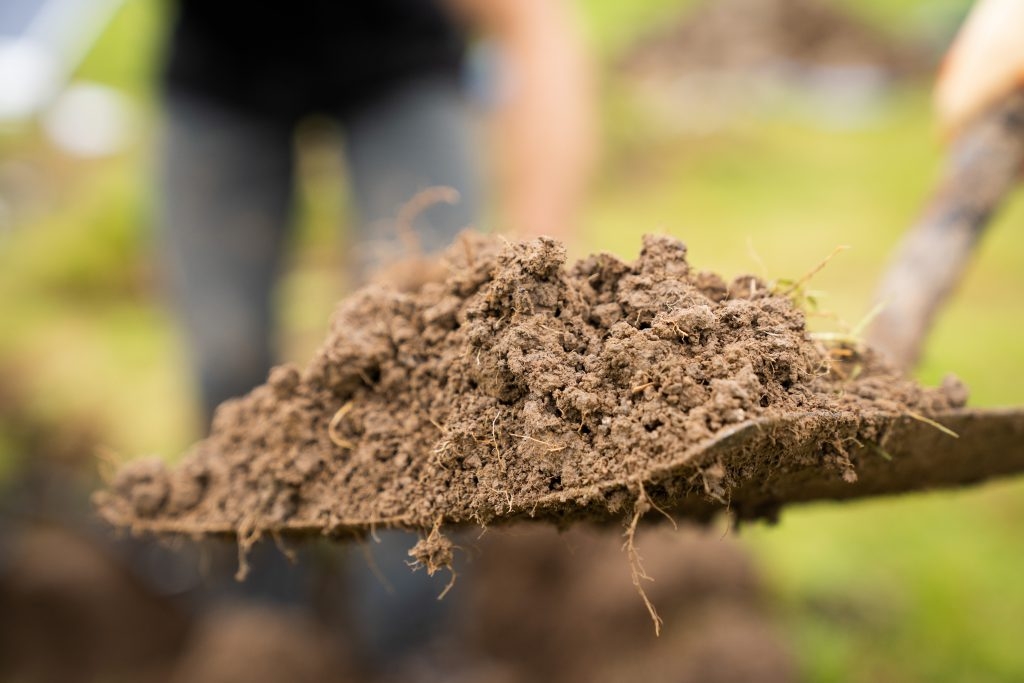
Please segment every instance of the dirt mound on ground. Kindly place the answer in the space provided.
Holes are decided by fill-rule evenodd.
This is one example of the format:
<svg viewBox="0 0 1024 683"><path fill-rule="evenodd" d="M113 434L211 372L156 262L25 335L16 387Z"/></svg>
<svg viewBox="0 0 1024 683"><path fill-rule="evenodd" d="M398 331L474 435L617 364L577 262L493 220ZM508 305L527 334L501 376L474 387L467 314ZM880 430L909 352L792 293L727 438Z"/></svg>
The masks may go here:
<svg viewBox="0 0 1024 683"><path fill-rule="evenodd" d="M774 67L837 67L870 66L898 76L923 71L924 59L913 49L898 44L877 30L830 3L819 0L708 0L662 31L643 40L624 60L624 67L633 75L673 79L692 72L725 71L729 72L760 71Z"/></svg>
<svg viewBox="0 0 1024 683"><path fill-rule="evenodd" d="M691 270L681 241L648 235L639 258L630 264L603 253L566 267L564 246L547 238L518 243L467 234L445 254L446 274L411 291L372 285L344 301L335 313L326 342L304 371L290 364L274 368L266 384L218 408L211 435L171 470L153 458L128 464L98 498L101 515L115 524L156 531L237 533L244 545L263 534L284 530L338 533L390 524L431 531L415 553L429 567L448 565L453 547L437 532L440 524L489 523L532 516L560 522L582 517L610 519L692 499L701 503L682 513L705 517L729 503L745 517L771 513L729 498L735 486L796 465L851 481L857 478L843 444L878 443L881 417L911 410L929 414L964 403L962 388L926 389L896 376L868 356L848 351L844 362L807 335L803 313L793 301L750 275L727 282L712 273ZM829 435L806 454L760 450L724 463L693 457L694 448L751 420L810 412L825 416Z"/></svg>
<svg viewBox="0 0 1024 683"><path fill-rule="evenodd" d="M650 598L659 604L667 622L661 638L653 638L646 612L634 593L621 554L621 535L581 525L561 534L553 529L523 526L491 532L475 542L470 581L460 583L459 616L448 636L423 653L392 653L388 662L405 659L395 672L377 673L359 666L359 625L322 620L322 602L301 606L225 601L194 614L176 596L158 595L104 547L69 531L52 528L25 528L0 539L9 542L9 563L0 562L0 679L7 681L131 681L135 683L203 683L283 681L387 683L442 680L480 683L646 681L721 683L783 683L796 680L793 656L780 635L771 604L748 554L715 529L670 529L665 525L641 530L646 568L659 579L649 585Z"/></svg>
<svg viewBox="0 0 1024 683"><path fill-rule="evenodd" d="M628 567L621 560L622 535L581 525L561 534L550 528L520 527L489 533L477 543L480 553L474 557L472 580L456 588L468 591L467 626L459 642L479 659L503 669L507 681L611 682L620 681L731 683L780 683L797 680L795 660L777 627L771 603L751 558L738 543L722 537L720 530L683 528L674 530L665 525L644 529L639 539L645 547L644 566L657 581L647 583L648 594L664 616L666 626L659 639L651 637L649 617L630 583Z"/></svg>
<svg viewBox="0 0 1024 683"><path fill-rule="evenodd" d="M0 629L0 681L163 681L172 660L188 636L186 618L171 602L152 593L150 589L96 545L66 529L44 527L0 528Z"/></svg>

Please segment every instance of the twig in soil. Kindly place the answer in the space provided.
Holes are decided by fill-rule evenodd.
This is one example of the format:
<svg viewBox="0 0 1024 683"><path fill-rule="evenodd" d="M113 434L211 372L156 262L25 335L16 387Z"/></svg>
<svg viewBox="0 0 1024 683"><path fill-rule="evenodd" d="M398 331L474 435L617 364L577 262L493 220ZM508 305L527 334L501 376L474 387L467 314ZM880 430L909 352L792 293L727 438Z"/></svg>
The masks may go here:
<svg viewBox="0 0 1024 683"><path fill-rule="evenodd" d="M632 582L643 602L654 624L655 635L659 637L663 621L643 588L642 581L653 581L653 578L648 575L642 564L642 559L635 545L635 537L640 519L652 506L642 484L639 484L639 495L634 505L634 513L624 535L625 539L623 548L629 559Z"/></svg>
<svg viewBox="0 0 1024 683"><path fill-rule="evenodd" d="M350 401L340 407L336 412L330 421L328 427L328 435L332 443L342 448L350 450L354 449L354 444L338 435L336 431L341 421L352 409L353 403Z"/></svg>

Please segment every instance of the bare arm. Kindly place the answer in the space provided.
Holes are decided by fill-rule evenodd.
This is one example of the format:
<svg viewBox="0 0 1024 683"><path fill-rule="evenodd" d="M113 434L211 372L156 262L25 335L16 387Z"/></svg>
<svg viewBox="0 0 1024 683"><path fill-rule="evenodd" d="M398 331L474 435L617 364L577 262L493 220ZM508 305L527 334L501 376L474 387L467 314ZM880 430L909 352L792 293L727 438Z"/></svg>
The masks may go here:
<svg viewBox="0 0 1024 683"><path fill-rule="evenodd" d="M501 203L500 227L521 237L547 235L570 242L577 226L579 209L595 155L595 116L592 72L572 5L564 0L449 0L471 26L497 42L506 69L502 79L503 90L493 122Z"/></svg>

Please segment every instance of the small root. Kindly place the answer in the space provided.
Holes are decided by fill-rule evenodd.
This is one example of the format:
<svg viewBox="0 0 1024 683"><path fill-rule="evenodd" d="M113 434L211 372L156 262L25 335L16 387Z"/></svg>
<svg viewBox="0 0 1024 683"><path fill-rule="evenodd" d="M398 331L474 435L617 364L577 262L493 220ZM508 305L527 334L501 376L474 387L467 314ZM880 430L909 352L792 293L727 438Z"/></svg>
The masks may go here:
<svg viewBox="0 0 1024 683"><path fill-rule="evenodd" d="M360 548L368 568L373 576L388 595L396 595L397 593L394 586L383 573L373 554L370 544L364 538L356 537L356 541ZM380 539L376 535L374 527L372 537L376 543L380 543Z"/></svg>
<svg viewBox="0 0 1024 683"><path fill-rule="evenodd" d="M880 446L873 443L868 443L871 450L888 462L892 462L894 457Z"/></svg>
<svg viewBox="0 0 1024 683"><path fill-rule="evenodd" d="M566 449L567 445L557 445L550 442L527 435L509 432L510 436L527 440L546 446L549 453L559 452Z"/></svg>
<svg viewBox="0 0 1024 683"><path fill-rule="evenodd" d="M443 600L444 598L455 584L457 578L457 574L453 568L449 567L448 569L450 573L450 578L448 582L445 587L437 597L437 601Z"/></svg>
<svg viewBox="0 0 1024 683"><path fill-rule="evenodd" d="M413 224L417 216L430 207L441 202L453 205L459 202L460 194L455 188L448 186L433 186L420 191L402 205L396 218L396 231L401 242L409 254L420 254L422 250L418 236L413 228Z"/></svg>
<svg viewBox="0 0 1024 683"><path fill-rule="evenodd" d="M678 525L675 519L663 508L654 503L654 501L648 497L647 500L652 509L659 513L667 519L671 524L674 530L678 531Z"/></svg>
<svg viewBox="0 0 1024 683"><path fill-rule="evenodd" d="M261 537L261 533L255 523L255 518L251 515L242 519L238 526L237 535L238 568L234 577L236 581L243 582L247 577L251 568L247 558L252 548Z"/></svg>
<svg viewBox="0 0 1024 683"><path fill-rule="evenodd" d="M630 522L624 534L625 540L623 547L629 560L632 582L643 602L653 622L656 636L660 636L663 621L644 589L642 581L654 581L646 572L643 566L641 557L636 547L635 537L640 519L652 506L641 483L639 494L634 506L634 512Z"/></svg>
<svg viewBox="0 0 1024 683"><path fill-rule="evenodd" d="M709 466L700 468L699 473L705 494L715 501L728 507L731 499L730 491L726 484L726 471L720 462L716 462Z"/></svg>
<svg viewBox="0 0 1024 683"><path fill-rule="evenodd" d="M442 519L438 518L435 522L430 533L426 537L421 539L410 549L408 555L414 559L410 564L414 569L425 568L429 576L433 576L437 571L444 569L451 573L449 582L438 596L438 600L443 599L455 584L457 574L454 569L454 551L456 547L449 538L442 534L440 530Z"/></svg>
<svg viewBox="0 0 1024 683"><path fill-rule="evenodd" d="M492 441L498 462L500 471L504 474L507 469L505 460L498 441L497 427L498 415L496 415L492 421Z"/></svg>
<svg viewBox="0 0 1024 683"><path fill-rule="evenodd" d="M512 495L509 491L503 491L487 483L487 488L494 493L505 498L508 507L507 514L512 515L514 508L514 499Z"/></svg>
<svg viewBox="0 0 1024 683"><path fill-rule="evenodd" d="M272 538L278 551L287 559L290 564L296 565L298 561L297 553L294 549L287 546L284 540L278 531L274 529L271 533Z"/></svg>
<svg viewBox="0 0 1024 683"><path fill-rule="evenodd" d="M328 425L328 435L332 443L341 448L352 450L356 446L350 441L343 438L336 433L341 421L353 408L353 402L349 401L340 407L333 416Z"/></svg>
<svg viewBox="0 0 1024 683"><path fill-rule="evenodd" d="M959 438L959 434L953 430L932 419L910 410L905 410L904 413L909 417L916 420L933 427L938 430L954 438Z"/></svg>
<svg viewBox="0 0 1024 683"><path fill-rule="evenodd" d="M238 568L233 578L238 582L243 582L247 577L250 570L250 566L247 559L248 551L244 548L240 541L237 546L238 558Z"/></svg>

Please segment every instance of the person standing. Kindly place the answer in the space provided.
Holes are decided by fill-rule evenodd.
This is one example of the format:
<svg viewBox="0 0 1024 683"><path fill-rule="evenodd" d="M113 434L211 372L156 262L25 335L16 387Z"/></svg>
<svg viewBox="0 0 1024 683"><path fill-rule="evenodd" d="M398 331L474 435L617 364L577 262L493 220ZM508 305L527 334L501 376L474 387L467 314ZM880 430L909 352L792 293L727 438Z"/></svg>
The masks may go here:
<svg viewBox="0 0 1024 683"><path fill-rule="evenodd" d="M459 202L434 204L418 216L414 228L425 251L439 250L466 226L482 227L484 165L462 79L469 41L477 37L491 41L499 55L498 101L489 119L496 130L498 195L504 199L498 225L521 236L544 234L562 238L570 236L591 155L593 119L588 64L570 7L550 0L383 0L345 2L301 0L286 4L196 0L180 0L167 52L162 92L166 123L160 157L158 220L171 289L182 321L207 425L217 404L263 382L273 361L271 294L280 271L295 187L294 131L301 120L316 113L340 122L356 215L356 243L395 243L395 217L403 204L424 188L441 185L458 190Z"/></svg>
<svg viewBox="0 0 1024 683"><path fill-rule="evenodd" d="M436 203L417 215L412 227L424 251L441 250L465 227L482 227L487 160L482 153L463 81L470 41L487 40L498 56L496 99L486 123L491 127L499 209L495 227L524 238L544 234L565 240L571 237L593 153L594 116L589 66L571 6L557 0L296 0L286 4L231 0L178 0L174 25L167 47L162 92L165 125L159 156L157 219L168 282L183 328L206 427L219 404L264 382L274 361L272 295L281 267L295 190L294 133L301 120L313 115L330 117L340 125L355 211L355 243L398 246L398 211L420 191L446 185L459 193L457 203ZM445 578L412 574L406 565L409 538L392 533L371 547L383 582L362 562L348 562L348 592L372 657L387 667L424 649L443 627L452 602L437 603ZM251 576L242 588L220 585L235 597L295 605L311 603L309 556L291 568L272 547L253 553ZM368 264L353 262L351 267L364 274Z"/></svg>

